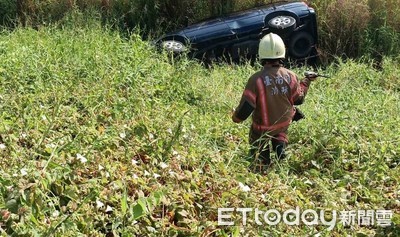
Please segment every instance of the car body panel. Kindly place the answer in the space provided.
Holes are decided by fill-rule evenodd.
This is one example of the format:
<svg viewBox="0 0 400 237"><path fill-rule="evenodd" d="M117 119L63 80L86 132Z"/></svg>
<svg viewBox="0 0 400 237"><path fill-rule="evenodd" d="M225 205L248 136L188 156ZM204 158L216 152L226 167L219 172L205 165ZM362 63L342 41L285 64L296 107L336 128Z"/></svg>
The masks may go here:
<svg viewBox="0 0 400 237"><path fill-rule="evenodd" d="M184 30L182 32L185 36L187 38L192 42L199 42L208 41L220 38L231 37L233 36L233 32L229 29L229 26L224 21L219 18L214 20L200 23L191 26L191 27Z"/></svg>
<svg viewBox="0 0 400 237"><path fill-rule="evenodd" d="M258 11L254 11L243 13L239 15L235 15L225 18L225 21L229 28L234 34L238 35L248 33L253 31L264 26L264 20L265 16L261 10L256 10Z"/></svg>

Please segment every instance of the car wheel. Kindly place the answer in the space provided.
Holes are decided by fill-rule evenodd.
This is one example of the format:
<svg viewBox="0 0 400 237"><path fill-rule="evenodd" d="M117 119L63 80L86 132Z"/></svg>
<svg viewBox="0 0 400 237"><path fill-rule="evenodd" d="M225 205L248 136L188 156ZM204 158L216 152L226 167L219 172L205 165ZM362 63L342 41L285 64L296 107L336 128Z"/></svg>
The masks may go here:
<svg viewBox="0 0 400 237"><path fill-rule="evenodd" d="M271 28L279 30L283 30L286 32L290 32L294 30L296 26L296 20L294 17L286 15L281 15L274 17L268 21L268 26Z"/></svg>
<svg viewBox="0 0 400 237"><path fill-rule="evenodd" d="M304 58L310 55L310 54L312 50L315 46L315 40L308 32L302 31L293 35L290 40L288 46L290 55L295 58Z"/></svg>
<svg viewBox="0 0 400 237"><path fill-rule="evenodd" d="M172 52L176 53L180 53L186 51L187 48L186 47L182 42L174 40L166 40L161 43L161 47L166 50Z"/></svg>

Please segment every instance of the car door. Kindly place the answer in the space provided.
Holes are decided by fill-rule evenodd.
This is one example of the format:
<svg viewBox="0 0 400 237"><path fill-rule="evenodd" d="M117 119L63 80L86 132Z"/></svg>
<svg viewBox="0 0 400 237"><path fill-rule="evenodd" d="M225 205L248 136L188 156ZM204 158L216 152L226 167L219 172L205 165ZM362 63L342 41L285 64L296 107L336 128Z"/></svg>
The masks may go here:
<svg viewBox="0 0 400 237"><path fill-rule="evenodd" d="M254 9L248 11L239 13L228 17L224 19L229 28L234 36L233 40L231 40L229 47L229 53L232 58L246 57L255 55L257 53L260 33L264 25L264 15L262 11L258 9Z"/></svg>
<svg viewBox="0 0 400 237"><path fill-rule="evenodd" d="M209 21L206 21L192 25L184 30L185 35L190 41L193 47L199 50L204 51L208 48L212 48L221 43L232 38L234 34L230 29L228 25L221 18L217 18Z"/></svg>
<svg viewBox="0 0 400 237"><path fill-rule="evenodd" d="M264 25L264 15L262 11L258 9L253 10L240 13L224 18L225 23L227 24L232 32L236 38L252 38L256 37L257 38L259 33L261 29ZM253 35L256 34L256 36Z"/></svg>

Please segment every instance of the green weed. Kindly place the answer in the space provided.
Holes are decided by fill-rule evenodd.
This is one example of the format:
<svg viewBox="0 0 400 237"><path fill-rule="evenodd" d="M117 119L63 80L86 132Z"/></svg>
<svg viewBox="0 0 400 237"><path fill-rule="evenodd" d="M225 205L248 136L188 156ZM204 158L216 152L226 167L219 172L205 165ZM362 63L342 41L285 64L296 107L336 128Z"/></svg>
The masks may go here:
<svg viewBox="0 0 400 237"><path fill-rule="evenodd" d="M11 32L5 31L0 34L0 230L3 235L56 236L236 236L244 235L303 236L319 233L324 236L363 235L396 235L399 230L399 156L400 152L398 66L397 58L384 58L381 71L375 70L369 60L362 62L339 60L320 72L333 76L329 79L321 79L312 84L305 104L301 106L306 115L306 119L292 125L289 132L290 140L288 159L280 163L276 162L266 175L249 172L247 135L250 121L237 125L230 121L230 110L237 104L248 77L259 68L249 65L216 65L208 70L197 62L183 59L171 62L166 55L159 54L138 36L133 34L128 38L97 23L86 25L82 23L79 27L44 27L37 30L19 28ZM353 230L339 224L330 232L322 225L315 226L257 225L254 220L241 227L238 214L235 227L218 226L218 207L246 207L284 211L296 207L326 210L386 209L394 212L392 227L364 226L355 225ZM300 75L307 68L293 68Z"/></svg>

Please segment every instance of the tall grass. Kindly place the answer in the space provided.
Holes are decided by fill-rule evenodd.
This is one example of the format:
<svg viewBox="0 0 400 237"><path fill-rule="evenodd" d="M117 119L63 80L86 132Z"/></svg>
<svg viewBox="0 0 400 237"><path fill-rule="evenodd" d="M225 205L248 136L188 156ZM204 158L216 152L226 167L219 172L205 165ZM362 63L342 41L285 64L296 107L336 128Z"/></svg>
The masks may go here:
<svg viewBox="0 0 400 237"><path fill-rule="evenodd" d="M232 1L220 0L203 0L199 1L189 0L178 1L174 0L153 0L149 1L141 0L130 1L124 0L63 0L59 1L47 0L21 0L15 1L5 0L0 2L0 24L7 26L20 25L38 27L61 20L72 11L95 11L99 14L105 23L123 31L135 29L140 29L143 37L155 37L166 32L185 26L206 18L220 16L234 11L238 11L271 2L266 0L236 0ZM374 57L380 62L383 55L396 55L400 53L398 45L400 38L400 8L397 0L364 0L356 2L349 0L337 0L331 1L313 0L306 2L317 10L320 37L319 42L319 49L322 61L333 61L335 57L348 58L357 58L365 56Z"/></svg>
<svg viewBox="0 0 400 237"><path fill-rule="evenodd" d="M361 39L363 38L365 30L367 29L370 16L369 8L366 1L359 1L356 3L346 0L336 0L329 3L324 10L327 14L321 17L320 26L322 29L321 39L328 39L321 41L321 48L325 49L332 56L340 56L355 57L359 55ZM323 12L322 10L317 12Z"/></svg>
<svg viewBox="0 0 400 237"><path fill-rule="evenodd" d="M366 235L395 236L399 234L399 212L398 193L400 153L398 59L384 58L381 71L374 70L371 62L339 61L320 72L333 76L313 83L302 109L306 114L306 119L292 125L289 132L290 140L287 161L275 162L267 175L260 175L249 171L247 135L250 121L238 125L231 122L230 111L237 104L247 79L259 67L248 65L216 65L209 70L191 60L170 61L167 55L160 55L134 33L127 39L115 31L102 27L100 22L85 25L84 21L76 26L54 27L43 27L36 30L25 28L1 32L0 38L0 232L4 235L75 236L212 236L241 235L304 236L318 233L323 236ZM235 227L218 226L217 207L246 207L284 211L298 206L303 209L345 210L390 209L395 213L390 227L354 225L351 229L339 223L331 232L324 226L257 225L253 220L243 227L237 220ZM299 75L307 68L294 68Z"/></svg>
<svg viewBox="0 0 400 237"><path fill-rule="evenodd" d="M356 2L348 0L322 1L316 0L309 3L315 7L318 15L320 38L320 49L322 52L322 58L332 59L336 57L349 58L359 58L365 56L371 57L380 61L384 55L397 55L400 53L398 45L400 37L398 13L400 9L397 1L369 0L365 0Z"/></svg>

